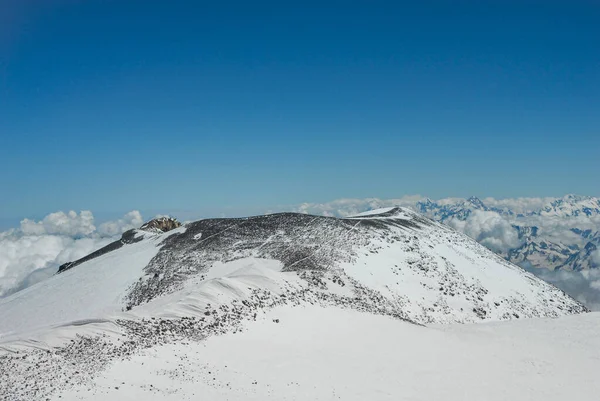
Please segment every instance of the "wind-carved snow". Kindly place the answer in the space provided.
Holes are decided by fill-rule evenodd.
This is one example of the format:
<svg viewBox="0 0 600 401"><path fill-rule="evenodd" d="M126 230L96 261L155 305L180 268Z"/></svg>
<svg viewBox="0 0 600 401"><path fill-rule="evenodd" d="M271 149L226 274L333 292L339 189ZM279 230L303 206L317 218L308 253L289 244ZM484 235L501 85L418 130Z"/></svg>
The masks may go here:
<svg viewBox="0 0 600 401"><path fill-rule="evenodd" d="M254 258L243 258L227 262L216 261L210 269L205 277L207 279L227 276L234 273L257 267L271 269L275 271L281 271L283 267L282 263L277 260Z"/></svg>
<svg viewBox="0 0 600 401"><path fill-rule="evenodd" d="M212 219L195 222L163 234L125 235L140 241L123 241L82 261L76 261L55 277L0 301L0 348L8 351L0 354L0 394L10 394L9 400L38 399L54 395L76 396L70 389L98 385L94 378L117 361L141 354L143 349L155 349L162 344L196 344L214 336L246 330L246 322L254 322L271 309L316 306L383 316L411 325L518 319L530 317L557 317L586 311L584 307L557 289L507 262L467 237L406 209L390 209L368 215L343 219L287 213L236 219ZM103 390L89 395L102 399L111 399Z"/></svg>
<svg viewBox="0 0 600 401"><path fill-rule="evenodd" d="M541 319L476 325L453 325L441 327L424 327L412 325L383 316L362 313L352 310L309 305L300 307L280 306L258 314L254 320L247 321L236 331L212 337L203 342L176 342L145 349L130 358L112 364L106 371L91 382L76 386L52 399L62 401L131 399L152 401L193 399L224 400L379 400L402 399L419 401L442 400L526 400L555 401L562 400L595 401L600 390L600 383L595 376L600 355L600 314L596 313L554 320ZM578 373L559 380L565 371Z"/></svg>

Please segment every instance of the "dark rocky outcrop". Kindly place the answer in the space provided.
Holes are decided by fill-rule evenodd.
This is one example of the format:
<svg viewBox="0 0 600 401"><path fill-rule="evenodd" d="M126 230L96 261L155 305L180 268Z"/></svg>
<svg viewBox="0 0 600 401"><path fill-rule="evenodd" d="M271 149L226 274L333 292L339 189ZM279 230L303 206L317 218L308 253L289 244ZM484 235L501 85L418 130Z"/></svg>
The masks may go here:
<svg viewBox="0 0 600 401"><path fill-rule="evenodd" d="M65 263L59 267L57 273L61 273L85 262L93 259L120 248L124 245L141 241L144 236L136 236L136 230L132 229L123 233L121 239L111 243L78 260ZM140 227L140 230L156 233L164 233L179 227L182 225L177 219L170 217L161 217L149 221Z"/></svg>
<svg viewBox="0 0 600 401"><path fill-rule="evenodd" d="M171 217L160 217L149 221L140 227L141 230L152 232L162 233L170 231L177 228L181 227L182 224L176 219Z"/></svg>
<svg viewBox="0 0 600 401"><path fill-rule="evenodd" d="M113 242L109 244L104 247L99 249L84 257L75 261L68 262L60 266L57 273L61 273L87 261L94 259L107 253L111 252L120 248L126 244L130 244L141 241L143 237L135 235L136 230L132 229L123 233L121 239Z"/></svg>

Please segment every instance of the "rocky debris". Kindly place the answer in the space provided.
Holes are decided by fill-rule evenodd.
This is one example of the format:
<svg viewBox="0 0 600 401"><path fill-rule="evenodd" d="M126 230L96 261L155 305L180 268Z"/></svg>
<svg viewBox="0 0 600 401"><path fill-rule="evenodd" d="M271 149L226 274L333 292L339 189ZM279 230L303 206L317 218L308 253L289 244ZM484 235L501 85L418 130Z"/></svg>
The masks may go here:
<svg viewBox="0 0 600 401"><path fill-rule="evenodd" d="M282 213L244 218L206 219L187 224L185 232L174 234L165 239L159 252L144 270L145 276L131 288L127 298L126 308L131 308L151 300L158 296L177 290L183 282L192 276L206 273L216 261L224 263L246 257L256 257L282 261L284 271L317 270L332 270L340 263L354 261L357 256L356 249L362 248L376 254L379 249L373 240L382 237L391 243L397 240L393 235L398 229L411 233L433 224L430 220L416 215L412 219L394 218L397 208L376 217L389 217L385 219L357 218L342 219L294 213Z"/></svg>
<svg viewBox="0 0 600 401"><path fill-rule="evenodd" d="M114 360L129 358L143 350L157 345L185 341L202 341L210 336L242 331L244 321L256 320L258 314L262 314L273 307L285 305L296 306L306 304L354 309L363 312L388 316L412 323L403 312L400 304L389 300L376 291L367 288L348 277L322 271L304 271L296 273L303 279L301 287L289 285L279 294L263 289L253 289L246 299L236 299L227 304L209 306L206 312L198 316L189 316L176 319L150 318L117 321L123 332L122 338L116 340L105 335L87 336L78 336L65 345L51 350L27 349L11 352L0 352L0 393L2 401L33 400L44 399L76 385L90 385L96 375ZM353 288L350 296L342 296L322 290L330 285L336 285L341 280ZM274 319L274 323L279 323L279 319Z"/></svg>
<svg viewBox="0 0 600 401"><path fill-rule="evenodd" d="M472 261L480 258L483 263L491 258L513 270L517 268L460 234L419 215L397 209L392 209L376 215L360 216L343 219L294 213L282 213L244 218L202 220L187 224L184 230L178 230L161 238L159 251L143 270L143 274L128 290L123 299L123 310L128 311L157 297L178 291L189 278L204 279L215 263L226 263L244 258L262 258L280 261L284 272L329 272L343 270L343 266L352 265L365 256L374 257L390 248L395 248L399 254L410 255L401 264L388 260L377 269L390 269L394 278L388 284L389 296L402 303L411 314L409 318L420 323L467 322L511 317L515 311L524 317L544 316L551 317L565 314L586 312L586 308L552 286L524 275L523 280L532 280L531 285L540 296L538 301L533 302L520 293L509 297L490 294L476 276L464 276L459 265L430 250L440 244L456 248ZM163 229L171 229L181 224L174 219L165 217L152 220L144 225L145 230L156 231L154 235L142 230L132 230L124 233L122 239L82 259L62 266L62 271L118 247L155 235L160 236ZM439 299L434 303L431 298L409 298L394 288L409 271L418 280L425 291ZM454 313L450 305L461 301L470 306ZM316 280L314 284L324 289L317 276L312 275L308 280Z"/></svg>
<svg viewBox="0 0 600 401"><path fill-rule="evenodd" d="M149 221L141 226L140 229L141 230L157 233L164 233L180 227L183 225L176 219L171 217L160 217Z"/></svg>
<svg viewBox="0 0 600 401"><path fill-rule="evenodd" d="M411 311L410 319L420 323L459 322L468 322L490 319L494 316L510 320L513 311L529 317L540 316L554 317L564 313L579 313L587 311L584 307L557 289L539 280L532 284L542 294L538 304L527 301L522 294L511 297L499 297L490 293L476 277L464 277L458 266L443 257L439 258L429 250L437 243L442 242L467 251L471 258L493 259L511 269L518 269L501 258L460 234L415 214L408 219L399 217L397 208L378 215L342 219L291 213L280 213L271 215L232 219L209 219L187 224L185 231L171 235L163 241L160 250L144 270L144 275L130 288L126 297L124 309L129 310L160 296L176 291L191 277L203 278L216 262L225 263L247 257L279 260L283 264L283 272L297 272L304 279L322 290L327 290L317 273L339 271L342 263L354 264L363 255L375 255L391 247L400 248L412 257L400 265L379 268L389 268L400 282L404 270L408 269L421 278L425 290L439 293L439 301L434 304L397 293L393 297ZM449 297L463 300L472 307L455 314L447 302ZM494 309L501 310L500 314L492 313ZM551 304L553 298L561 304ZM345 279L339 282L344 285Z"/></svg>

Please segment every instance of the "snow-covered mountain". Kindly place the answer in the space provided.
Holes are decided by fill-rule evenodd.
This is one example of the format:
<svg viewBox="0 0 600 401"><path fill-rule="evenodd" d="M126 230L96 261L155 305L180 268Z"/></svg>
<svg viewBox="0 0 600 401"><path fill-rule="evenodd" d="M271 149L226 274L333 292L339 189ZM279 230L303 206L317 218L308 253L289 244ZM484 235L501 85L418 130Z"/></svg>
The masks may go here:
<svg viewBox="0 0 600 401"><path fill-rule="evenodd" d="M510 320L537 317L559 317L585 312L586 308L558 289L511 264L468 237L407 209L389 208L342 219L293 213L285 213L245 218L200 220L183 226L167 221L145 225L144 229L127 231L120 240L82 259L62 266L58 275L0 300L0 387L0 393L8 400L37 399L114 399L120 386L135 381L135 395L161 395L162 399L181 399L183 395L161 391L146 377L140 380L130 369L139 370L150 353L175 352L174 366L158 369L172 379L192 380L204 357L187 358L189 351L200 352L207 336L245 331L255 323L279 324L278 313L290 320L284 335L305 319L323 318L320 324L352 318L360 324L384 325L401 324L398 335L418 335L420 325ZM228 375L244 376L251 371L228 373L213 379L220 395L228 392ZM109 372L110 391L106 391L97 373ZM335 332L352 340L354 334ZM325 312L304 313L315 308ZM238 391L241 384L229 382ZM390 339L385 347L395 347ZM270 355L278 364L286 363ZM184 396L191 397L193 387ZM84 394L83 388L95 390Z"/></svg>
<svg viewBox="0 0 600 401"><path fill-rule="evenodd" d="M481 216L497 214L507 223L502 230L515 232L515 243L506 245L503 249L494 249L508 260L516 264L555 270L586 270L600 267L600 208L600 198L571 195L567 195L562 198L553 200L540 207L527 210L513 210L510 206L499 204L488 205L483 201L475 197L467 199L456 199L437 201L426 199L415 203L414 209L437 221L452 225L458 228L462 226L457 221L464 222L482 220ZM507 234L496 232L498 236Z"/></svg>
<svg viewBox="0 0 600 401"><path fill-rule="evenodd" d="M554 199L545 204L540 207L524 210L515 210L508 204L503 204L495 199L493 205L489 205L477 197L471 197L467 199L454 198L444 199L437 201L428 198L414 202L417 210L424 214L433 216L437 220L443 220L449 217L466 218L475 210L492 211L504 215L521 217L530 216L544 216L548 217L552 216L565 218L582 216L591 217L600 216L600 198L568 194L561 198Z"/></svg>
<svg viewBox="0 0 600 401"><path fill-rule="evenodd" d="M579 196L571 194L556 200L545 206L540 210L532 213L544 216L571 217L584 216L590 217L595 216L600 216L600 198Z"/></svg>

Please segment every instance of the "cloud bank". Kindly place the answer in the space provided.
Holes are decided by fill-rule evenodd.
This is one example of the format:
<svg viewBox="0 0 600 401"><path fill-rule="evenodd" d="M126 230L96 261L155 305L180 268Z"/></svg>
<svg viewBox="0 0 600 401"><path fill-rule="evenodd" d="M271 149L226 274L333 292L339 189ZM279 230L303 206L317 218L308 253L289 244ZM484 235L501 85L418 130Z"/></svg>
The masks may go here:
<svg viewBox="0 0 600 401"><path fill-rule="evenodd" d="M596 251L592 253L592 257L595 263L599 264L600 266L600 250L596 250Z"/></svg>
<svg viewBox="0 0 600 401"><path fill-rule="evenodd" d="M27 219L21 220L21 232L25 235L62 235L72 237L76 237L87 236L93 233L97 229L94 225L94 217L90 211L83 211L78 214L73 210L67 213L60 211L48 215L42 220L37 222Z"/></svg>
<svg viewBox="0 0 600 401"><path fill-rule="evenodd" d="M596 269L580 271L568 271L562 270L554 271L546 269L535 268L530 265L526 264L521 266L535 275L559 288L569 295L585 305L592 311L600 311L600 270Z"/></svg>
<svg viewBox="0 0 600 401"><path fill-rule="evenodd" d="M132 228L139 228L144 222L141 213L138 211L131 211L122 218L115 221L106 222L100 225L98 229L98 233L102 236L108 236L110 237L119 235L128 230Z"/></svg>
<svg viewBox="0 0 600 401"><path fill-rule="evenodd" d="M460 220L454 217L445 223L459 231L469 236L488 248L498 253L504 254L509 250L519 247L523 243L519 238L518 232L509 222L496 212L476 210L465 220Z"/></svg>
<svg viewBox="0 0 600 401"><path fill-rule="evenodd" d="M104 246L118 238L121 233L132 228L138 227L144 222L141 215L137 210L128 213L120 219L103 223L97 228L94 223L94 215L89 211L82 211L78 214L74 211L65 212L59 211L48 215L40 221L25 219L21 221L20 228L10 230L0 233L0 297L5 296L34 284L53 275L61 264L78 259Z"/></svg>

